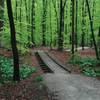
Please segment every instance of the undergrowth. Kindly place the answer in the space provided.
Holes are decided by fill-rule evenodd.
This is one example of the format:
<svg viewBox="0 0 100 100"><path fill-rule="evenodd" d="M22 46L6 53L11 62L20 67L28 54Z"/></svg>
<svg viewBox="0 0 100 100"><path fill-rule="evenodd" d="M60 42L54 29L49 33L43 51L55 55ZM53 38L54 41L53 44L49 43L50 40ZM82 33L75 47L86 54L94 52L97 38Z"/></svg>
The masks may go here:
<svg viewBox="0 0 100 100"><path fill-rule="evenodd" d="M3 57L5 56L0 56L0 83L4 83L10 81L12 81L13 75L13 60L9 58ZM32 67L33 66L26 65L22 64L24 65L20 65L20 74L21 80L26 78L33 73L35 73L37 71L36 68Z"/></svg>
<svg viewBox="0 0 100 100"><path fill-rule="evenodd" d="M88 76L97 77L95 76L100 76L100 70L99 65L100 67L100 61L95 58L86 57L82 58L79 54L75 53L77 54L72 55L69 61L70 64L77 65L81 68L84 75Z"/></svg>

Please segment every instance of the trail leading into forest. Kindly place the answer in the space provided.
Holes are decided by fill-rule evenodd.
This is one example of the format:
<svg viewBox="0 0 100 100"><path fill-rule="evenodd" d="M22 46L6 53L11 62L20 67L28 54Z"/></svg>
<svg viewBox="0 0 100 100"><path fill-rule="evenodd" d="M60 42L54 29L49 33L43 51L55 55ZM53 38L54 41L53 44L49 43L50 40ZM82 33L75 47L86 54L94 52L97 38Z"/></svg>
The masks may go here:
<svg viewBox="0 0 100 100"><path fill-rule="evenodd" d="M67 73L64 69L60 68L59 70L59 66L56 65L56 68L55 65L51 60L51 59L46 56L45 54L41 53L42 56L43 54L45 61L50 61L46 64L50 65L50 68L53 69L54 73L44 73L43 75L44 79L43 83L48 87L51 92L53 96L52 95L53 100L100 100L100 81L99 81L94 78L87 77L82 75L71 74Z"/></svg>
<svg viewBox="0 0 100 100"><path fill-rule="evenodd" d="M100 100L100 81L96 80L95 78L91 78L80 75L72 74L67 74L57 73L53 74L49 73L48 74L44 74L43 76L44 78L44 82L49 89L53 94L53 98L55 98L52 100Z"/></svg>

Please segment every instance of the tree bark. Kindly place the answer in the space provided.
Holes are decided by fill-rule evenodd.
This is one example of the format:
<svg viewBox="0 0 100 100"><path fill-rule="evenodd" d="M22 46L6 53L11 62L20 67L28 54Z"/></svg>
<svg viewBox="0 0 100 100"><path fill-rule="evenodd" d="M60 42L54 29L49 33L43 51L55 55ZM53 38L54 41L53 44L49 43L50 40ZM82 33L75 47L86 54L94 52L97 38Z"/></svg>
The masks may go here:
<svg viewBox="0 0 100 100"><path fill-rule="evenodd" d="M94 33L93 21L91 15L90 9L89 2L90 1L86 0L86 3L88 11L90 23L90 25L92 36L95 49L96 57L98 59L99 59L99 55L97 46Z"/></svg>
<svg viewBox="0 0 100 100"><path fill-rule="evenodd" d="M4 20L3 22L4 10L4 0L0 0L0 31L2 31Z"/></svg>
<svg viewBox="0 0 100 100"><path fill-rule="evenodd" d="M58 37L58 50L62 51L63 49L63 40L64 28L64 4L63 0L60 0L60 27Z"/></svg>
<svg viewBox="0 0 100 100"><path fill-rule="evenodd" d="M2 34L2 32L4 24L3 17L4 19L4 0L0 0L0 37ZM0 42L0 48L1 46L1 40Z"/></svg>
<svg viewBox="0 0 100 100"><path fill-rule="evenodd" d="M7 8L9 21L11 34L11 43L13 55L13 58L14 70L13 80L16 81L20 81L19 67L19 59L17 46L16 41L16 34L14 22L13 16L12 7L11 0L6 0L7 4Z"/></svg>
<svg viewBox="0 0 100 100"><path fill-rule="evenodd" d="M76 16L75 23L76 21L75 25L76 23L75 32L75 41L76 51L77 51L78 44L78 40L77 37L78 39L77 33L78 35L78 28L77 30L78 22L78 0L76 0Z"/></svg>
<svg viewBox="0 0 100 100"><path fill-rule="evenodd" d="M42 46L46 46L46 40L45 36L46 30L46 20L47 8L47 0L43 0L43 10L42 23Z"/></svg>
<svg viewBox="0 0 100 100"><path fill-rule="evenodd" d="M72 54L74 54L74 48L75 36L75 9L74 11L75 7L75 0L72 0Z"/></svg>
<svg viewBox="0 0 100 100"><path fill-rule="evenodd" d="M35 45L34 35L35 31L35 2L36 1L32 0L32 4L31 17L31 26L32 24L31 31L31 40L34 45Z"/></svg>

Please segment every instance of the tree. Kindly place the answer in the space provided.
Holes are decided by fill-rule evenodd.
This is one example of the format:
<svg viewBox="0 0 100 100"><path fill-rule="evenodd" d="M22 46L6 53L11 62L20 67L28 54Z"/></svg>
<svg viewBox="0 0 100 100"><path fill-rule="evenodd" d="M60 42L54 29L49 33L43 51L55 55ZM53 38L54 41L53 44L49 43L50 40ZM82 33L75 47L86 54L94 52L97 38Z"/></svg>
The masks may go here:
<svg viewBox="0 0 100 100"><path fill-rule="evenodd" d="M17 14L18 8L17 10L18 2L17 0L16 1L15 5L16 3L15 8L15 15L17 21L18 12Z"/></svg>
<svg viewBox="0 0 100 100"><path fill-rule="evenodd" d="M50 48L52 51L52 41L53 43L52 38L52 34L53 36L52 31L52 22L51 17L52 19L51 12L51 0L49 0L49 7L50 19L50 32L51 36L49 37L51 37L50 42Z"/></svg>
<svg viewBox="0 0 100 100"><path fill-rule="evenodd" d="M35 0L32 0L32 3L31 10L32 8L31 13L31 26L32 24L31 31L31 40L34 45L35 45L34 35L35 31Z"/></svg>
<svg viewBox="0 0 100 100"><path fill-rule="evenodd" d="M20 0L20 10L19 8L20 12L20 16L19 18L20 24L20 31L21 33L22 25L22 0ZM21 34L20 33L20 35L21 35Z"/></svg>
<svg viewBox="0 0 100 100"><path fill-rule="evenodd" d="M98 38L98 43L99 53L99 57L100 55L100 28L99 26Z"/></svg>
<svg viewBox="0 0 100 100"><path fill-rule="evenodd" d="M96 57L98 60L99 58L98 50L97 46L94 33L94 29L93 22L90 10L89 2L90 1L86 0L86 3L88 11L90 23L90 25L92 36L95 49Z"/></svg>
<svg viewBox="0 0 100 100"><path fill-rule="evenodd" d="M60 0L60 24L58 38L58 50L62 51L63 49L63 40L64 28L64 4L63 0Z"/></svg>
<svg viewBox="0 0 100 100"><path fill-rule="evenodd" d="M47 8L47 0L43 0L43 9L42 22L42 46L46 46L46 40L45 36L46 30L46 20Z"/></svg>
<svg viewBox="0 0 100 100"><path fill-rule="evenodd" d="M85 1L83 0L82 5L82 29L81 40L82 50L84 50L85 42L85 35L86 27L85 29L86 25L85 14Z"/></svg>
<svg viewBox="0 0 100 100"><path fill-rule="evenodd" d="M75 42L76 50L77 52L78 41L77 37L78 39L77 33L78 35L78 28L77 30L78 26L78 0L76 0L76 14L75 18L76 16L75 22L75 26L76 24L75 29Z"/></svg>
<svg viewBox="0 0 100 100"><path fill-rule="evenodd" d="M65 3L64 0L60 0L60 23L59 21L60 25L58 35L58 50L62 51L63 50L63 46L64 36L64 10L67 0L65 0Z"/></svg>
<svg viewBox="0 0 100 100"><path fill-rule="evenodd" d="M2 34L1 33L3 29L3 26L4 26L3 16L4 17L4 0L0 0L0 37ZM1 46L1 43L0 43L0 46ZM0 42L2 42L0 41Z"/></svg>
<svg viewBox="0 0 100 100"><path fill-rule="evenodd" d="M19 68L19 59L17 47L16 40L16 34L14 22L12 9L12 5L11 0L6 0L7 4L7 9L9 21L11 34L11 43L13 55L13 58L14 70L13 80L16 81L20 81Z"/></svg>
<svg viewBox="0 0 100 100"><path fill-rule="evenodd" d="M55 14L57 26L56 32L58 37L59 29L59 12L58 14L59 8L59 1L55 0L57 1L53 0L52 1L55 12ZM54 44L57 44L57 37L55 40L56 43ZM57 6L57 7L56 8L56 6ZM58 43L58 45L59 45L59 44Z"/></svg>
<svg viewBox="0 0 100 100"><path fill-rule="evenodd" d="M75 0L72 0L72 54L74 54L74 48L75 36Z"/></svg>
<svg viewBox="0 0 100 100"><path fill-rule="evenodd" d="M3 26L3 22L4 10L4 0L0 0L0 31L1 31Z"/></svg>

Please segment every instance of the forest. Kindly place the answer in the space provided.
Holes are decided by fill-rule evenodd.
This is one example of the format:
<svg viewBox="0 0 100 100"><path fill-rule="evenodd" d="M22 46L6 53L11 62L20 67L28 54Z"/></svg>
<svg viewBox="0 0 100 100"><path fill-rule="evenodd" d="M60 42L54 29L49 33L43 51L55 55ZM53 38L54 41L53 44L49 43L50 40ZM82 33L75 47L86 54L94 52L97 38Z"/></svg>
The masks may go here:
<svg viewBox="0 0 100 100"><path fill-rule="evenodd" d="M55 100L55 93L51 93L53 92L47 89L53 87L57 91L55 87L57 87L52 85L52 81L56 85L57 83L56 79L60 80L61 79L62 83L58 82L63 88L63 78L66 77L61 74L69 75L74 80L79 80L75 78L77 75L85 77L85 81L89 78L93 81L95 78L100 84L100 14L99 16L100 10L100 0L0 0L0 100ZM89 99L83 96L84 100L88 100ZM68 83L65 88L70 87ZM67 100L62 98L58 99L59 100ZM91 100L95 100L94 99L91 95ZM90 88L95 88L93 87L89 84ZM100 85L99 83L98 89L100 89ZM97 100L100 95L98 93ZM79 79L83 81L84 79L81 78ZM55 81L51 78L54 77ZM94 95L97 95L95 92ZM49 83L46 81L50 81ZM62 93L64 92L66 91L62 91ZM78 100L80 100L81 96ZM62 75L59 77L60 74ZM67 99L72 100L74 99ZM70 80L67 81L70 82ZM51 85L51 87L48 86ZM66 92L67 93L68 89Z"/></svg>

